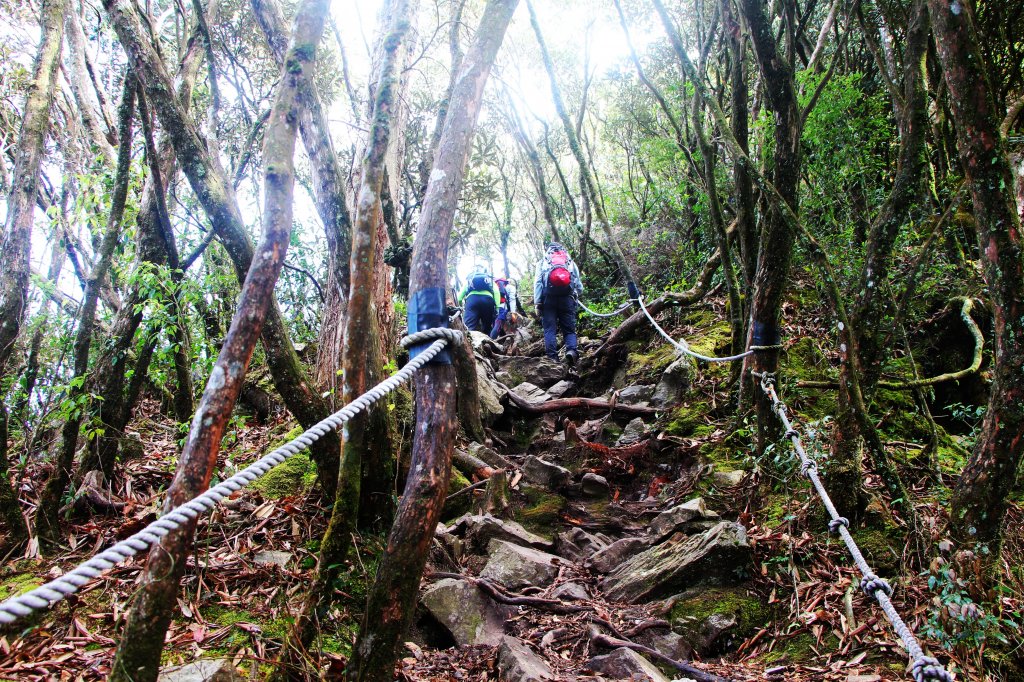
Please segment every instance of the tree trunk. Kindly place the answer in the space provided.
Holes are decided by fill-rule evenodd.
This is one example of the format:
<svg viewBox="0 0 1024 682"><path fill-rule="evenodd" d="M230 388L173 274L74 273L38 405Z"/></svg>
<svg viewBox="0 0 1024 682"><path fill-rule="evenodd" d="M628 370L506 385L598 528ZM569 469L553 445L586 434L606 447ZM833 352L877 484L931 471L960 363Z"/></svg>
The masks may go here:
<svg viewBox="0 0 1024 682"><path fill-rule="evenodd" d="M214 471L221 440L236 401L263 323L272 307L274 286L283 266L291 232L294 174L294 154L300 85L311 77L315 50L321 36L328 7L324 0L311 0L302 4L296 17L294 37L282 73L265 138L263 158L265 171L264 234L258 250L259 258L253 260L243 284L237 310L195 416L164 506L165 512L189 500L206 489ZM194 522L166 535L149 555L143 583L134 602L112 668L111 679L117 682L156 680L161 651L195 530ZM136 63L145 56L139 44L140 23L112 0L105 4L123 44ZM141 68L137 72L142 79L150 75Z"/></svg>
<svg viewBox="0 0 1024 682"><path fill-rule="evenodd" d="M865 263L851 317L853 327L848 333L849 342L840 370L838 406L835 429L826 473L838 510L850 518L859 518L863 504L860 456L863 420L858 417L851 372L860 371L860 394L869 398L879 377L887 352L885 342L886 317L893 313L889 297L882 295L892 262L893 247L900 228L912 220L921 194L921 185L925 164L926 101L921 63L928 40L927 12L923 0L915 0L909 15L904 59L902 100L895 100L901 142L898 171L891 192L869 229L865 247Z"/></svg>
<svg viewBox="0 0 1024 682"><path fill-rule="evenodd" d="M997 115L976 31L972 2L950 3L939 0L928 0L934 35L950 96L950 103L957 132L959 154L971 191L983 272L992 299L995 330L992 377L988 407L977 443L953 494L951 514L951 525L955 539L978 555L986 565L996 565L1001 542L1001 526L1005 516L1007 497L1015 482L1024 442L1024 258L1021 241L1021 223L1012 196L1013 178L999 132Z"/></svg>
<svg viewBox="0 0 1024 682"><path fill-rule="evenodd" d="M391 23L384 38L368 141L362 163L359 185L355 194L357 198L349 271L351 278L345 328L342 371L344 376L342 403L350 403L380 381L381 364L378 349L377 318L373 307L377 232L381 217L381 194L393 115L398 97L402 43L410 27L410 17L414 9L408 0L396 0L390 11ZM391 457L387 444L371 447L367 438L377 421L379 410L372 410L347 422L344 427L344 443L336 495L329 524L321 545L316 574L277 663L274 680L307 680L308 672L303 669L303 658L318 630L318 622L331 606L334 584L346 560L359 514L364 457Z"/></svg>
<svg viewBox="0 0 1024 682"><path fill-rule="evenodd" d="M54 469L41 492L36 518L36 534L43 547L53 547L60 538L59 510L69 483L79 438L80 427L86 412L88 397L87 383L90 353L100 290L113 262L114 253L121 236L124 212L128 194L132 148L132 126L135 108L135 80L130 74L126 76L119 110L118 129L119 144L115 178L106 230L97 257L88 277L79 314L74 346L73 377L70 390L66 399L78 405L65 421L62 432L62 444Z"/></svg>
<svg viewBox="0 0 1024 682"><path fill-rule="evenodd" d="M243 282L253 261L253 247L245 228L233 189L219 163L176 97L168 75L148 35L117 0L108 0L105 4L120 39L130 56L130 60L146 89L151 105L169 135L181 167L231 259L238 282ZM274 299L262 327L261 339L275 386L289 410L304 427L309 428L330 414L328 406L307 380L303 366L295 351L278 305ZM340 442L338 434L330 432L311 446L311 452L317 465L319 481L325 495L332 498L336 487Z"/></svg>
<svg viewBox="0 0 1024 682"><path fill-rule="evenodd" d="M50 110L53 103L60 57L66 8L65 0L43 0L41 14L41 38L34 65L33 78L26 100L20 135L15 152L15 162L11 188L6 205L6 223L0 239L0 380L5 378L26 311L30 270L31 239L41 164L45 153L45 140L50 126ZM20 544L29 536L22 516L6 516L5 521L17 524L6 529L10 544ZM9 480L5 474L0 481L0 488L10 488ZM12 488L1 493L10 499L18 499Z"/></svg>
<svg viewBox="0 0 1024 682"><path fill-rule="evenodd" d="M455 375L451 364L430 364L415 376L417 426L413 444L412 465L398 512L368 598L367 609L347 673L348 679L363 682L392 681L398 641L410 623L422 572L447 491L455 432ZM444 326L444 298L447 285L447 256L452 226L486 80L519 0L488 0L474 42L466 57L451 102L425 198L413 257L410 304L410 331L433 326ZM424 316L415 313L420 307L426 308Z"/></svg>

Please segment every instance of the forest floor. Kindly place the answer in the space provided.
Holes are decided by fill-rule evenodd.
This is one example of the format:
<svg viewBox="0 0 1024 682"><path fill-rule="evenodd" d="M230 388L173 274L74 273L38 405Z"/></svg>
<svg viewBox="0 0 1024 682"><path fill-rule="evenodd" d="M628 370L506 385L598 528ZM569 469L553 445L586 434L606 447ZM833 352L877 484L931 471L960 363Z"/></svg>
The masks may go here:
<svg viewBox="0 0 1024 682"><path fill-rule="evenodd" d="M827 535L823 510L784 449L773 452L774 462L755 461L740 442L747 435L732 427L727 367L699 369L686 399L648 425L652 457L627 461L597 456L566 444L566 426L583 429L595 420L521 416L495 429L496 449L521 469L525 457L537 456L604 477L610 483L610 499L595 500L543 490L540 497L524 482L513 487L511 516L547 539L574 528L612 539L642 534L657 513L698 496L722 517L742 525L753 554L752 569L742 584L742 604L708 601L706 611L733 610L739 622L692 665L730 680L822 680L852 682L907 679L905 653L877 606L857 589L859 579L841 543ZM300 458L275 470L261 484L235 495L199 525L196 554L190 558L177 615L168 636L164 659L170 665L207 657L228 658L252 679L261 679L275 655L311 575L327 513L313 485L310 464ZM896 607L929 649L958 671L958 679L1013 679L996 672L1020 664L1019 638L999 647L998 634L1013 631L1024 609L1020 567L1024 562L1024 510L1016 503L1009 512L1001 590L993 595L994 613L972 628L947 615L964 593L938 563L922 565L911 553L898 517L891 513L877 477L867 476L873 500L865 524L854 533L878 573L894 582ZM0 637L0 680L101 680L108 676L116 640L134 591L141 561L132 559L109 572L78 594ZM125 463L114 494L127 504L121 513L72 516L68 548L55 557L7 557L0 568L0 599L36 587L153 520L175 467L179 431L151 399L140 407L129 431L143 443L142 455ZM672 602L624 603L607 601L598 586L602 577L582 559L563 562L554 583L524 592L543 599L569 581L583 587L588 598L572 602L576 613L552 613L549 608L517 607L505 623L505 632L542 650L558 679L595 679L585 666L595 653L595 622L606 636L640 630L658 621L677 622ZM891 449L899 458L931 547L943 539L945 500L961 464L948 447L939 451L940 480L919 457L918 433L897 433L906 425L895 412L909 408L906 402L883 407ZM322 627L318 665L324 679L341 679L383 538L364 535L337 588L338 603ZM403 650L398 680L495 680L498 676L495 645L440 648L421 640ZM265 425L236 420L222 451L219 472L243 466L289 436L294 425L280 416ZM719 350L723 325L719 310L671 313L671 330L707 353ZM782 364L800 378L821 378L835 360L808 336L814 318L807 318ZM787 398L809 432L808 447L819 456L826 450L827 416L835 400L793 391ZM658 374L666 346L650 339L632 343L619 388ZM29 498L47 472L37 455L20 469L22 490ZM432 570L479 575L485 558L468 556ZM629 420L604 417L599 431L613 441ZM714 471L745 470L742 482L722 482Z"/></svg>

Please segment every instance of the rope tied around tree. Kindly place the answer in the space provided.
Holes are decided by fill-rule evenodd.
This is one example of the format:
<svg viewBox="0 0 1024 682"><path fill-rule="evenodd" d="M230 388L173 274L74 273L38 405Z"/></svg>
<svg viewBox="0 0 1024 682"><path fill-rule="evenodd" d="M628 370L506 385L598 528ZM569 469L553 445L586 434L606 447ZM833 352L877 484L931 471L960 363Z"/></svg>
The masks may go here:
<svg viewBox="0 0 1024 682"><path fill-rule="evenodd" d="M801 473L810 480L831 517L828 527L830 532L841 537L862 576L861 587L864 592L877 601L908 652L912 661L909 671L915 682L953 682L953 677L937 659L925 655L916 637L896 610L891 600L893 589L890 583L873 572L850 533L848 519L839 515L819 476L816 462L804 450L799 434L787 416L788 408L780 399L775 388L775 376L767 372L762 373L752 372L753 376L760 380L760 387L772 404L772 409L780 419L785 430L785 436L790 439L801 464Z"/></svg>
<svg viewBox="0 0 1024 682"><path fill-rule="evenodd" d="M206 492L175 508L133 535L117 543L60 577L21 595L0 602L0 623L9 624L56 603L77 592L89 582L123 561L152 547L170 532L208 512L227 497L250 484L280 464L304 450L327 433L335 430L398 388L443 351L449 344L457 350L463 341L461 332L446 328L431 328L406 336L400 342L402 348L433 341L400 370L342 408L305 431L294 439L274 450Z"/></svg>

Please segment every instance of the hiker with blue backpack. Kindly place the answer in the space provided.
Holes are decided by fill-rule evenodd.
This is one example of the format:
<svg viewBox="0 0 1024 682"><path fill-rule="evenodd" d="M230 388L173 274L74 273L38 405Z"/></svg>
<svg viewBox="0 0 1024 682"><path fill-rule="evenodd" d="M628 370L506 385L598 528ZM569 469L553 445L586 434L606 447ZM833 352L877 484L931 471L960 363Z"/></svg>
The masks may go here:
<svg viewBox="0 0 1024 682"><path fill-rule="evenodd" d="M501 294L491 275L487 269L482 267L477 267L468 277L465 285L457 297L459 304L464 305L464 322L469 330L489 334L494 326L500 301Z"/></svg>
<svg viewBox="0 0 1024 682"><path fill-rule="evenodd" d="M577 267L561 243L553 242L548 244L544 256L538 261L534 285L534 299L544 332L545 351L548 358L558 360L558 344L557 335L559 331L563 334L566 364L574 366L578 359L576 327L577 323L577 300L584 288Z"/></svg>

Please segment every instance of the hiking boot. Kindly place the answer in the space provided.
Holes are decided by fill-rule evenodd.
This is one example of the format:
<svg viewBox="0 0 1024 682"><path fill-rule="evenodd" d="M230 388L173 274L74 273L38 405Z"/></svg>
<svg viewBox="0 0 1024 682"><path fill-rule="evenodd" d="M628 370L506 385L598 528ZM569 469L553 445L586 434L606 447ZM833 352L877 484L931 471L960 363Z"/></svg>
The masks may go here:
<svg viewBox="0 0 1024 682"><path fill-rule="evenodd" d="M573 367L577 364L578 360L578 351L574 349L566 352L565 357L565 362L569 367Z"/></svg>

